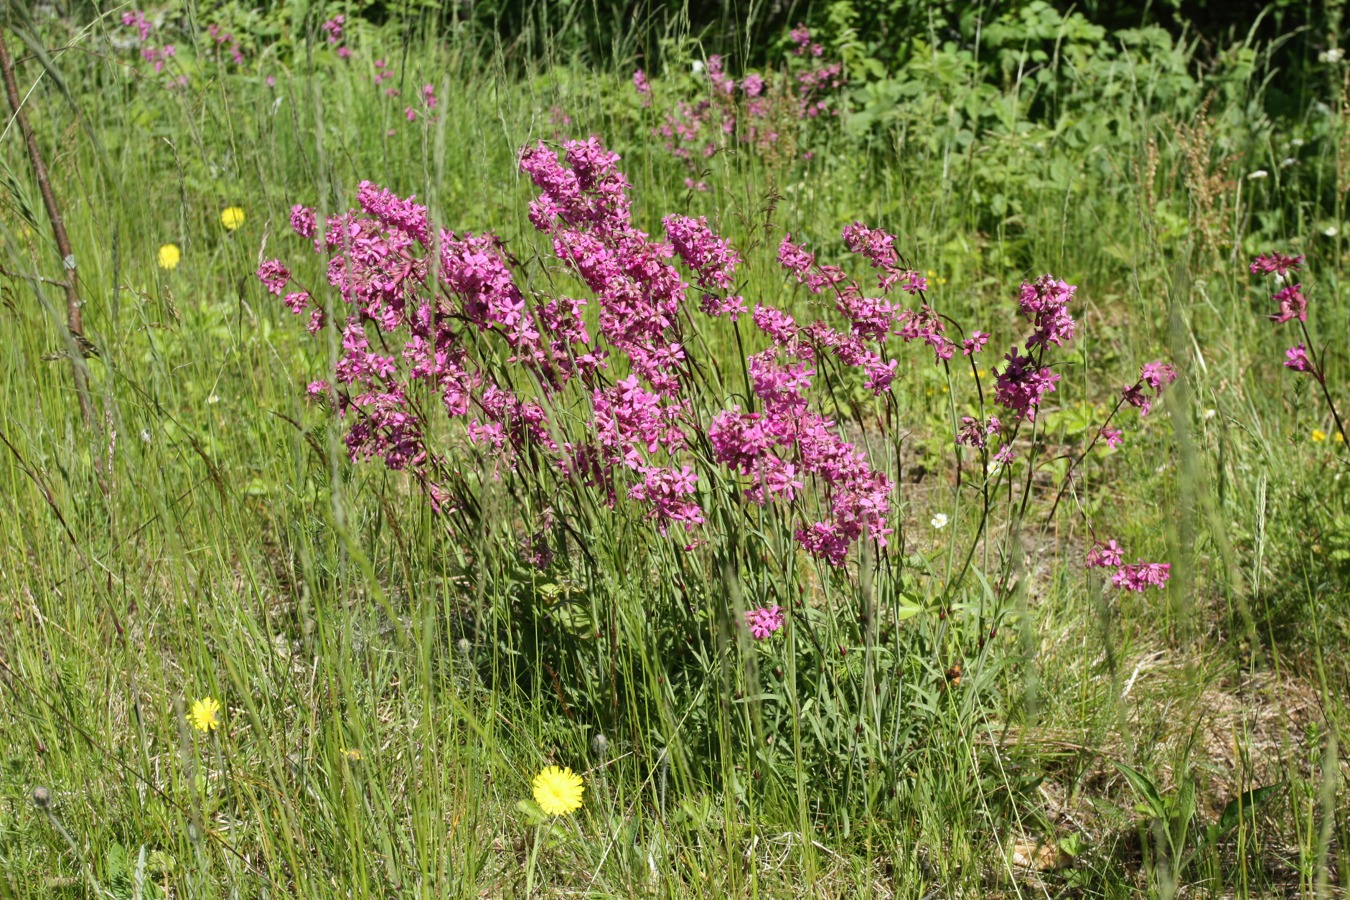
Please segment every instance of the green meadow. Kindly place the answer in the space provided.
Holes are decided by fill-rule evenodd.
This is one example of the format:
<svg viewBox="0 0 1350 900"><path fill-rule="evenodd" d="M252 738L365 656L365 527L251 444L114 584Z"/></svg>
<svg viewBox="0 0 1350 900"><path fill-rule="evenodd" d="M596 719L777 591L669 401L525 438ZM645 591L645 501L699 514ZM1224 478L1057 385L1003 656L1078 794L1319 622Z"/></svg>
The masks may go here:
<svg viewBox="0 0 1350 900"><path fill-rule="evenodd" d="M1206 30L1156 12L1124 25L1093 5L940 3L905 19L899 1L632 11L617 4L172 3L150 6L4 5L13 88L0 153L0 898L719 897L1341 897L1350 856L1346 777L1350 701L1350 458L1336 413L1349 413L1350 63L1338 49L1339 5L1253 7L1254 26ZM668 418L682 438L612 446L596 394L651 380L604 321L611 303L531 220L541 189L521 168L521 150L594 138L619 157L635 235L664 247L667 215L699 217L740 256L730 287L708 288L680 253L653 251L683 276L682 305L659 333L682 354ZM364 180L420 204L441 235L399 257L427 266L404 285L444 320L470 370L468 413L448 413L447 387L409 376L408 325L383 327L333 284L330 257L355 270L354 231L321 249L291 228L295 204L332 217L355 208ZM814 293L779 262L786 235L877 299L877 270L844 236L854 221L893 235L898 266L927 289L887 294L894 308L932 309L953 343L950 359L894 330L872 345L894 376L882 389L827 345L775 341L751 312L763 306L849 331L831 288ZM774 417L752 358L808 359L814 377L792 422L818 422L881 487L889 535L869 525L833 560L810 550L803 529L836 522L850 489L798 443L739 471L727 465L713 424L723 411ZM585 299L580 316L607 361L560 384L465 302L441 246L490 232L530 321L554 298ZM1047 272L1073 286L1073 339L1029 352L1058 379L1031 419L1011 411L999 386L1031 329L1018 292ZM396 377L427 460L355 448L349 435ZM670 520L642 492L645 467L689 468L698 521ZM1109 540L1125 549L1120 565L1167 564L1166 582L1133 591L1088 559ZM352 321L396 374L345 384ZM1123 394L1154 360L1176 371L1144 416ZM747 493L774 459L794 464L798 487L763 504ZM554 765L580 777L580 807L541 796L535 777ZM958 443L963 418L1002 417L1001 443ZM1307 318L1274 323L1278 291L1298 283ZM1248 268L1271 252L1307 258L1279 279ZM291 286L272 293L256 271L274 257L286 264ZM738 318L700 311L703 295L744 298ZM761 638L746 614L775 609L782 623ZM526 405L491 413L490 383ZM63 261L44 181L71 247ZM310 296L305 316L286 308L298 284ZM601 448L584 478L571 451ZM972 330L991 335L981 353L962 352ZM1312 370L1284 365L1301 344Z"/></svg>

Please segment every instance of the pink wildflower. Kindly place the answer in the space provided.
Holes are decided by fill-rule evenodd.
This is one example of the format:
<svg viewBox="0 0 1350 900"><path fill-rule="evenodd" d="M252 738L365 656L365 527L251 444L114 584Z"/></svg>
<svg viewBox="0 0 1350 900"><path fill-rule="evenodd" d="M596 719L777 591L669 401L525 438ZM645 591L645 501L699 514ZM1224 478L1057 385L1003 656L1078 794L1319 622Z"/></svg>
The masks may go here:
<svg viewBox="0 0 1350 900"><path fill-rule="evenodd" d="M1305 323L1307 318L1307 302L1301 290L1301 283L1283 288L1272 297L1279 306L1279 312L1270 316L1271 320L1277 324L1282 324L1296 318Z"/></svg>
<svg viewBox="0 0 1350 900"><path fill-rule="evenodd" d="M1304 345L1300 344L1285 351L1286 359L1282 365L1296 372L1314 372L1314 367Z"/></svg>
<svg viewBox="0 0 1350 900"><path fill-rule="evenodd" d="M695 219L686 216L670 215L663 218L663 226L675 250L688 266L697 272L699 286L705 289L719 288L723 290L731 290L733 283L732 278L741 259L727 241L716 236L709 227L705 216Z"/></svg>
<svg viewBox="0 0 1350 900"><path fill-rule="evenodd" d="M1176 380L1178 372L1170 365L1157 360L1145 364L1141 368L1139 379L1134 385L1124 388L1122 394L1124 401L1141 410L1141 416L1147 416L1151 409L1152 400L1160 397L1164 389ZM1153 390L1153 398L1148 397L1142 389L1146 386Z"/></svg>
<svg viewBox="0 0 1350 900"><path fill-rule="evenodd" d="M1297 270L1305 259L1305 255L1287 256L1277 253L1257 256L1250 266L1250 273L1255 274L1275 274L1282 277L1292 270Z"/></svg>
<svg viewBox="0 0 1350 900"><path fill-rule="evenodd" d="M290 309L292 313L298 315L303 313L309 307L310 295L306 292L293 292L286 295L284 302L286 306Z"/></svg>
<svg viewBox="0 0 1350 900"><path fill-rule="evenodd" d="M1060 376L1046 367L1038 367L1030 356L1020 355L1014 347L1005 357L1007 364L1002 371L995 370L996 387L995 400L1017 416L1029 420L1034 420L1040 404L1044 396L1054 391Z"/></svg>
<svg viewBox="0 0 1350 900"><path fill-rule="evenodd" d="M961 421L962 426L958 433L956 442L960 445L970 446L979 449L984 449L987 445L988 438L998 435L1002 432L1002 426L1000 420L992 415L985 423L969 416L964 416Z"/></svg>
<svg viewBox="0 0 1350 900"><path fill-rule="evenodd" d="M315 211L311 208L297 204L292 207L290 221L292 229L300 236L306 238L314 238L317 229Z"/></svg>
<svg viewBox="0 0 1350 900"><path fill-rule="evenodd" d="M780 629L784 623L784 617L783 610L778 605L745 611L746 623L753 638L757 640L763 640L769 637Z"/></svg>
<svg viewBox="0 0 1350 900"><path fill-rule="evenodd" d="M290 271L278 260L274 259L263 262L259 267L256 274L259 279L270 293L280 296L290 278Z"/></svg>
<svg viewBox="0 0 1350 900"><path fill-rule="evenodd" d="M332 19L325 21L321 27L327 34L327 40L330 45L336 45L341 41L344 33L345 15L339 14Z"/></svg>
<svg viewBox="0 0 1350 900"><path fill-rule="evenodd" d="M981 352L987 344L990 336L979 331L973 331L970 338L965 339L962 343L963 349L963 355L969 356Z"/></svg>
<svg viewBox="0 0 1350 900"><path fill-rule="evenodd" d="M1086 567L1113 568L1120 566L1122 561L1122 550L1114 539L1104 543L1099 541L1089 550Z"/></svg>
<svg viewBox="0 0 1350 900"><path fill-rule="evenodd" d="M1123 589L1136 592L1144 592L1149 586L1164 587L1170 577L1170 564L1160 563L1145 563L1141 560L1135 564L1121 565L1111 579L1114 585Z"/></svg>
<svg viewBox="0 0 1350 900"><path fill-rule="evenodd" d="M633 84L637 92L642 98L642 105L645 107L650 107L652 103L652 88L643 70L639 69L634 72L632 79Z"/></svg>
<svg viewBox="0 0 1350 900"><path fill-rule="evenodd" d="M1033 324L1035 331L1028 339L1025 346L1028 351L1038 346L1047 347L1051 344L1061 346L1074 335L1075 323L1067 311L1068 305L1074 298L1077 288L1047 274L1030 283L1024 283L1021 288L1019 307L1023 315Z"/></svg>

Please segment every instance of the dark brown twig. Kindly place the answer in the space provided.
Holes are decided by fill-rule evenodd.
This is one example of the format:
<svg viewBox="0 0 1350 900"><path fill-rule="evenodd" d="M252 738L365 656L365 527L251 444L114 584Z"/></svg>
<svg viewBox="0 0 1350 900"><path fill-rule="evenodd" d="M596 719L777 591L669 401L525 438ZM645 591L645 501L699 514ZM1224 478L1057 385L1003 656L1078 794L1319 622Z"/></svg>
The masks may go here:
<svg viewBox="0 0 1350 900"><path fill-rule="evenodd" d="M16 121L25 140L30 161L62 260L65 274L64 288L66 297L67 324L74 347L72 353L79 353L80 358L72 357L73 374L81 411L86 426L93 426L86 375L82 360L87 342L84 337L75 256L51 186L47 169L35 136L24 109L15 74L14 63L4 39L3 29L0 27L0 72L3 76L6 93Z"/></svg>

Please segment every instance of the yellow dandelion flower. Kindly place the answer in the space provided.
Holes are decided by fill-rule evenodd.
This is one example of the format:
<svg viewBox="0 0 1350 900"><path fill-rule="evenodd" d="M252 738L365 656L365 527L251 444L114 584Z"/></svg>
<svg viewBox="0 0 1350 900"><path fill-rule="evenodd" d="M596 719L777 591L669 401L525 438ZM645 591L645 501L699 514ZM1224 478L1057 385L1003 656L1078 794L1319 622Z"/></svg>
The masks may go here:
<svg viewBox="0 0 1350 900"><path fill-rule="evenodd" d="M219 714L221 707L218 701L208 696L197 700L193 703L188 715L188 719L194 728L204 732L216 729L220 725Z"/></svg>
<svg viewBox="0 0 1350 900"><path fill-rule="evenodd" d="M340 753L349 761L360 761L362 758L362 754L359 749L351 748L340 748Z"/></svg>
<svg viewBox="0 0 1350 900"><path fill-rule="evenodd" d="M1320 429L1314 429L1311 433L1311 440L1314 442L1324 442L1327 438L1326 432Z"/></svg>
<svg viewBox="0 0 1350 900"><path fill-rule="evenodd" d="M245 211L241 208L236 206L232 206L225 209L221 212L221 224L228 230L232 231L238 229L243 223L245 219Z"/></svg>
<svg viewBox="0 0 1350 900"><path fill-rule="evenodd" d="M181 258L181 251L179 247L172 243L166 243L159 248L157 255L157 261L160 268L167 270L174 270L178 265Z"/></svg>
<svg viewBox="0 0 1350 900"><path fill-rule="evenodd" d="M1338 431L1333 438L1336 443L1345 443L1345 437L1344 433Z"/></svg>
<svg viewBox="0 0 1350 900"><path fill-rule="evenodd" d="M581 777L568 768L549 766L542 770L533 780L533 796L540 807L546 814L558 816L570 814L581 808L584 789Z"/></svg>

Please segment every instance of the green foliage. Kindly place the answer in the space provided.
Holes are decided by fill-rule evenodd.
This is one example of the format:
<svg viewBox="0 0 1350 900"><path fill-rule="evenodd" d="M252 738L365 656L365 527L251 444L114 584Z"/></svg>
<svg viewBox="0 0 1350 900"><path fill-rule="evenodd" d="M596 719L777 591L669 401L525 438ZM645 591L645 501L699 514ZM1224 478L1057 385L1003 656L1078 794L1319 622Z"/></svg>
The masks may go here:
<svg viewBox="0 0 1350 900"><path fill-rule="evenodd" d="M19 72L80 259L96 423L81 423L65 354L57 260L21 142L4 141L0 318L10 339L0 360L0 481L11 514L0 518L0 879L17 897L100 889L114 896L519 896L530 852L547 888L601 896L762 896L1024 892L1167 893L1167 877L1199 892L1253 896L1312 887L1347 844L1328 749L1343 728L1349 531L1343 455L1308 384L1290 380L1244 257L1270 248L1307 250L1315 334L1345 334L1342 160L1346 126L1333 78L1318 83L1320 106L1292 117L1271 90L1299 95L1268 44L1242 39L1206 51L1152 22L1102 32L1104 10L1022 2L1002 9L898 2L833 3L804 13L852 77L843 115L802 139L815 156L779 166L730 142L700 169L710 191L688 192L685 165L663 153L629 78L635 53L657 45L657 102L702 96L691 66L738 26L696 9L708 30L611 40L620 7L475 4L472 23L446 33L447 5L401 17L371 3L181 5L169 13L199 38L177 58L190 86L177 92L100 32L56 59L110 161L101 165L67 100L25 59ZM361 177L422 198L456 231L496 228L520 259L542 258L512 165L519 145L595 132L621 151L645 228L669 210L707 216L746 255L746 296L812 315L773 261L778 237L789 229L827 259L845 259L838 230L858 218L899 233L943 314L996 329L988 355L941 370L920 354L903 355L892 404L846 376L822 407L902 485L893 549L834 569L812 563L727 479L703 485L709 545L687 553L629 507L501 476L488 459L465 453L461 473L478 508L470 529L447 530L404 476L347 460L339 423L303 395L336 353L325 336L316 341L251 276L260 256L300 256L307 244L285 228L292 202L344 209ZM978 411L998 356L1018 336L1008 322L1017 283L1047 268L1081 286L1086 350L1064 356L1057 399L996 500L1028 513L981 543L976 456L952 477L952 420ZM1082 462L1058 518L1049 515L1070 467L1138 364L1162 355L1184 368L1186 389ZM1081 571L1088 520L1142 555L1170 560L1187 589L1136 601ZM529 797L529 777L551 762L585 773L586 807L573 819L549 824ZM741 389L736 332L713 324L697 335L717 362L718 404ZM1070 869L1030 873L1008 863L1011 845L1043 842L1074 857ZM739 614L764 603L793 610L774 640L749 642ZM239 33L248 54L243 68L210 53L200 29L210 22ZM220 731L191 733L181 707L206 694L224 701ZM752 59L783 66L780 23L751 22ZM315 30L338 11L350 16L354 59L343 62ZM406 98L429 81L441 90L440 118L405 119ZM399 61L399 99L372 85L377 58ZM503 24L499 66L480 66L489 20ZM156 249L171 240L184 250L176 270L157 268ZM248 215L239 231L222 229L219 210L237 203ZM557 64L536 69L511 37L529 32L532 51ZM1330 340L1335 389L1344 393L1345 351ZM50 816L27 798L39 783L57 794ZM63 22L47 21L51 47L72 39ZM542 570L526 560L539 545L554 553ZM323 259L297 273L322 285Z"/></svg>

